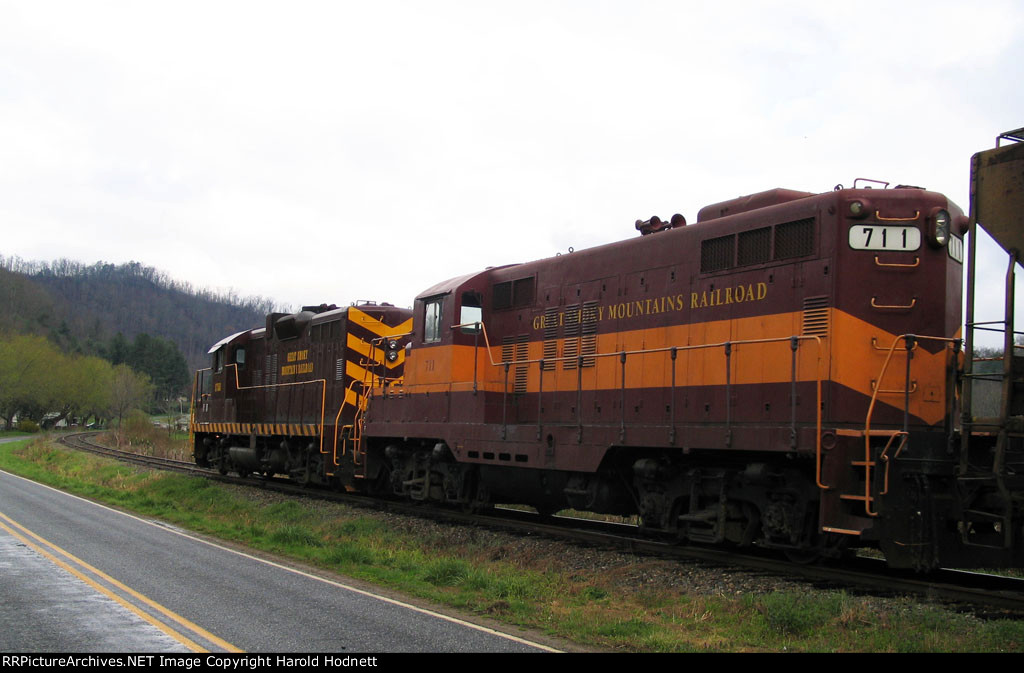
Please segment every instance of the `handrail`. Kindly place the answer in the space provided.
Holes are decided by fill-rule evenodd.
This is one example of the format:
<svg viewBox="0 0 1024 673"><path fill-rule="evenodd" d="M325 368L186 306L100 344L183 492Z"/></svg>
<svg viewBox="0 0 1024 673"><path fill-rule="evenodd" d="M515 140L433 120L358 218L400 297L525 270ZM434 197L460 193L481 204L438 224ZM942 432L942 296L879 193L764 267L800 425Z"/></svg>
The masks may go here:
<svg viewBox="0 0 1024 673"><path fill-rule="evenodd" d="M879 351L888 352L890 348L886 347L881 347L878 345L878 341L877 337L872 337L871 340L872 348ZM915 342L910 350L912 352L916 350L919 345Z"/></svg>
<svg viewBox="0 0 1024 673"><path fill-rule="evenodd" d="M879 221L894 222L913 221L917 220L920 216L920 211L915 211L915 215L911 217L884 217L880 215L880 211L876 210L875 215Z"/></svg>
<svg viewBox="0 0 1024 673"><path fill-rule="evenodd" d="M546 363L578 360L580 358L622 357L620 355L637 355L677 351L699 350L720 347L759 344L788 342L794 339L805 341L815 341L819 346L819 357L820 353L821 337L816 335L795 335L793 336L744 340L735 340L704 344L681 346L671 346L648 349L630 350L601 353L589 353L584 356L575 355L562 357L519 360L510 360L507 364L530 364L542 362ZM489 340L483 323L479 323L483 329L489 359L492 366L503 366L506 361L496 361L491 357Z"/></svg>
<svg viewBox="0 0 1024 673"><path fill-rule="evenodd" d="M904 389L879 389L876 391L880 394L884 394L888 395L897 394L915 393L917 390L917 381L911 381L910 386ZM878 387L878 382L875 380L871 380L870 385L871 388L874 392Z"/></svg>
<svg viewBox="0 0 1024 673"><path fill-rule="evenodd" d="M397 340L411 336L412 332L380 336L370 339L369 359L360 363L363 367L364 376L361 384L364 393L360 402L359 393L355 393L357 399L356 408L351 427L352 431L348 441L352 442L353 450L353 464L358 465L358 457L366 454L358 448L362 438L362 429L365 412L369 404L369 392L378 385L386 386L388 382L386 356L378 360L374 354L376 350L384 351L378 346L385 341L393 339ZM344 398L336 419L334 435L335 447L335 465L339 465L337 458L338 421L346 402ZM373 370L377 365L382 367L383 375L375 374ZM354 386L357 381L353 380L349 388Z"/></svg>
<svg viewBox="0 0 1024 673"><path fill-rule="evenodd" d="M878 396L884 392L880 390L880 386L875 386L872 392L865 421L865 455L864 459L865 467L865 495L864 499L866 515L877 518L878 513L871 510L871 421ZM880 383L885 375L896 349L896 345L902 340L907 344L905 352L912 352L916 342L922 340L937 341L955 345L959 344L961 340L956 338L940 337L910 334L905 334L895 337L889 349L877 379ZM909 400L905 399L904 423L906 427L908 421L907 417L909 413ZM906 360L909 380L910 357ZM904 392L908 396L910 392L908 385ZM893 431L893 437L901 433L901 431ZM903 428L903 433L907 432L907 427ZM899 450L893 457L898 456Z"/></svg>
<svg viewBox="0 0 1024 673"><path fill-rule="evenodd" d="M870 303L872 308L879 309L908 310L914 308L917 299L915 296L909 305L885 305L876 303L877 296L873 296Z"/></svg>
<svg viewBox="0 0 1024 673"><path fill-rule="evenodd" d="M200 372L206 370L197 370L194 375L190 397L190 409L189 432L189 446L192 447L193 452L195 452L195 445L194 430L196 407L196 394L198 386L199 376Z"/></svg>
<svg viewBox="0 0 1024 673"><path fill-rule="evenodd" d="M306 381L299 381L249 386L242 386L239 381L237 363L230 363L225 365L225 368L230 367L234 368L236 390L254 390L264 388L273 388L306 385L321 383L320 433L320 452L323 453L323 432L326 401L326 389L327 383L326 379L313 379Z"/></svg>
<svg viewBox="0 0 1024 673"><path fill-rule="evenodd" d="M551 358L499 361L494 359L486 326L482 321L460 325L454 325L453 329L463 327L476 327L483 336L490 366L506 368L504 390L507 397L507 370L513 364L520 365L537 363L540 367L542 382L544 366L550 363L577 361L577 378L582 377L582 369L579 365L584 358L601 358L618 357L623 364L623 377L622 386L624 391L624 370L626 357L632 355L647 355L657 353L669 353L672 361L673 384L672 427L669 440L674 442L674 420L675 363L678 352L722 348L727 351L729 357L734 347L748 345L791 342L794 361L791 378L795 377L795 359L799 341L811 341L815 343L817 352L815 379L816 389L815 417L816 435L815 445L817 486L823 489L831 488L821 482L822 447L821 442L822 410L822 338L817 335L798 335L760 339L736 340L705 344L660 347L650 349L628 350ZM792 395L794 432L795 434L795 387ZM506 422L503 415L503 437L507 436ZM577 406L578 423L581 422L579 402ZM581 392L582 384L578 379L577 394ZM727 362L727 379L731 371ZM727 400L727 414L729 409Z"/></svg>
<svg viewBox="0 0 1024 673"><path fill-rule="evenodd" d="M881 262L878 255L874 255L874 260L875 264L880 267L899 268L905 268L909 269L916 268L920 265L920 257L915 255L915 261L913 264L907 263L893 263Z"/></svg>
<svg viewBox="0 0 1024 673"><path fill-rule="evenodd" d="M883 489L879 495L887 495L889 488L889 478L891 461L896 459L905 447L909 438L909 433L906 431L899 431L891 435L887 443L879 457L879 461L885 464L885 470L883 484ZM897 437L901 437L901 441L891 458L888 454L893 442Z"/></svg>
<svg viewBox="0 0 1024 673"><path fill-rule="evenodd" d="M345 390L342 400L335 418L333 438L333 463L336 468L340 463L338 460L338 426L340 421L340 417L344 409L348 403L348 393L352 392L358 400L358 393L354 393L354 387L357 382L354 378ZM345 455L345 450L343 445L341 455ZM357 408L359 404L354 404Z"/></svg>

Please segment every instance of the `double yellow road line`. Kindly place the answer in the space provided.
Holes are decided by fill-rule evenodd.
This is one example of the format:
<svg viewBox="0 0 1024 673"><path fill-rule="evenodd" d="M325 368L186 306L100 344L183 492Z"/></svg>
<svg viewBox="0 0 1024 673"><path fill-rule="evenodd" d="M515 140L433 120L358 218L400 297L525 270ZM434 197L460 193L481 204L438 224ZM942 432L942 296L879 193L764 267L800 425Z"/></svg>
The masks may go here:
<svg viewBox="0 0 1024 673"><path fill-rule="evenodd" d="M201 627L113 578L53 543L48 541L0 512L0 530L4 530L61 568L84 582L97 591L111 599L195 652L223 651L230 652L244 651L207 631Z"/></svg>

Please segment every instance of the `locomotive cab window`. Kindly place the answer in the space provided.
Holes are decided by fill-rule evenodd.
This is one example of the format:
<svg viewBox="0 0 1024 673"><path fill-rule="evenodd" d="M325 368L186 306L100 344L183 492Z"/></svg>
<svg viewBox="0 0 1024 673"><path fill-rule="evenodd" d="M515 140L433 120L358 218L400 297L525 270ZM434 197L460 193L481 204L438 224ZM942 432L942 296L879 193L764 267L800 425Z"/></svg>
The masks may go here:
<svg viewBox="0 0 1024 673"><path fill-rule="evenodd" d="M225 347L220 347L212 355L212 360L211 367L214 372L219 372L222 370L224 362L224 355Z"/></svg>
<svg viewBox="0 0 1024 673"><path fill-rule="evenodd" d="M463 326L460 331L465 334L475 334L480 332L480 324L482 320L482 298L479 293L470 291L462 294L461 308L459 324Z"/></svg>
<svg viewBox="0 0 1024 673"><path fill-rule="evenodd" d="M440 341L441 335L441 320L443 309L443 304L444 296L426 300L424 306L424 325L423 340L426 344Z"/></svg>
<svg viewBox="0 0 1024 673"><path fill-rule="evenodd" d="M244 369L245 361L245 351L244 347L239 347L235 349L234 356L234 362L238 367L240 369Z"/></svg>

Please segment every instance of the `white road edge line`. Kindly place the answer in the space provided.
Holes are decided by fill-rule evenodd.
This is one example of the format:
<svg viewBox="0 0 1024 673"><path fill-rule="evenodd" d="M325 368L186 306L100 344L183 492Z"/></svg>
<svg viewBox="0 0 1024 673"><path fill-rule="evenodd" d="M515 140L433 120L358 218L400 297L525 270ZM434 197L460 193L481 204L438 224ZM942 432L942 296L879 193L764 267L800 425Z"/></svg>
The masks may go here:
<svg viewBox="0 0 1024 673"><path fill-rule="evenodd" d="M167 524L159 523L136 516L61 490L0 469L0 473L9 475L107 510L136 520L140 522L203 544L235 554L252 560L355 593L459 625L552 653L561 653L561 650L470 622L360 589L293 568L197 537L171 527Z"/></svg>

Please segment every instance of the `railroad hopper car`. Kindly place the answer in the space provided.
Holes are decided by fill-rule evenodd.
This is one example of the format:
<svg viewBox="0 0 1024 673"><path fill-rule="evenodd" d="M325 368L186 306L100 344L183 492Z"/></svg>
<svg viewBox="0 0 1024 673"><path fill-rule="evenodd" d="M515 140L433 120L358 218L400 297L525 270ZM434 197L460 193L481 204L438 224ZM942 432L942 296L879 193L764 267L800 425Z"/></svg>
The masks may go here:
<svg viewBox="0 0 1024 673"><path fill-rule="evenodd" d="M211 367L195 373L191 425L195 463L246 476L251 473L283 474L303 483L315 483L340 487L358 487L365 476L365 463L354 449L356 422L370 386L401 378L405 357L392 336L407 333L411 327L411 311L388 305L367 303L339 309L333 306L306 307L294 314L268 314L265 327L229 336L211 348Z"/></svg>
<svg viewBox="0 0 1024 673"><path fill-rule="evenodd" d="M707 206L689 226L681 216L635 223L641 234L623 241L523 264L492 268L437 284L415 298L412 333L405 339L404 381L373 387L359 441L377 483L408 497L479 507L498 502L528 504L545 514L566 508L638 517L644 528L690 541L762 546L800 557L839 555L852 547L879 546L892 566L917 567L1020 564L1019 551L980 554L970 538L986 527L963 512L957 440L963 253L967 216L943 195L914 187L837 189L823 195L778 189Z"/></svg>

